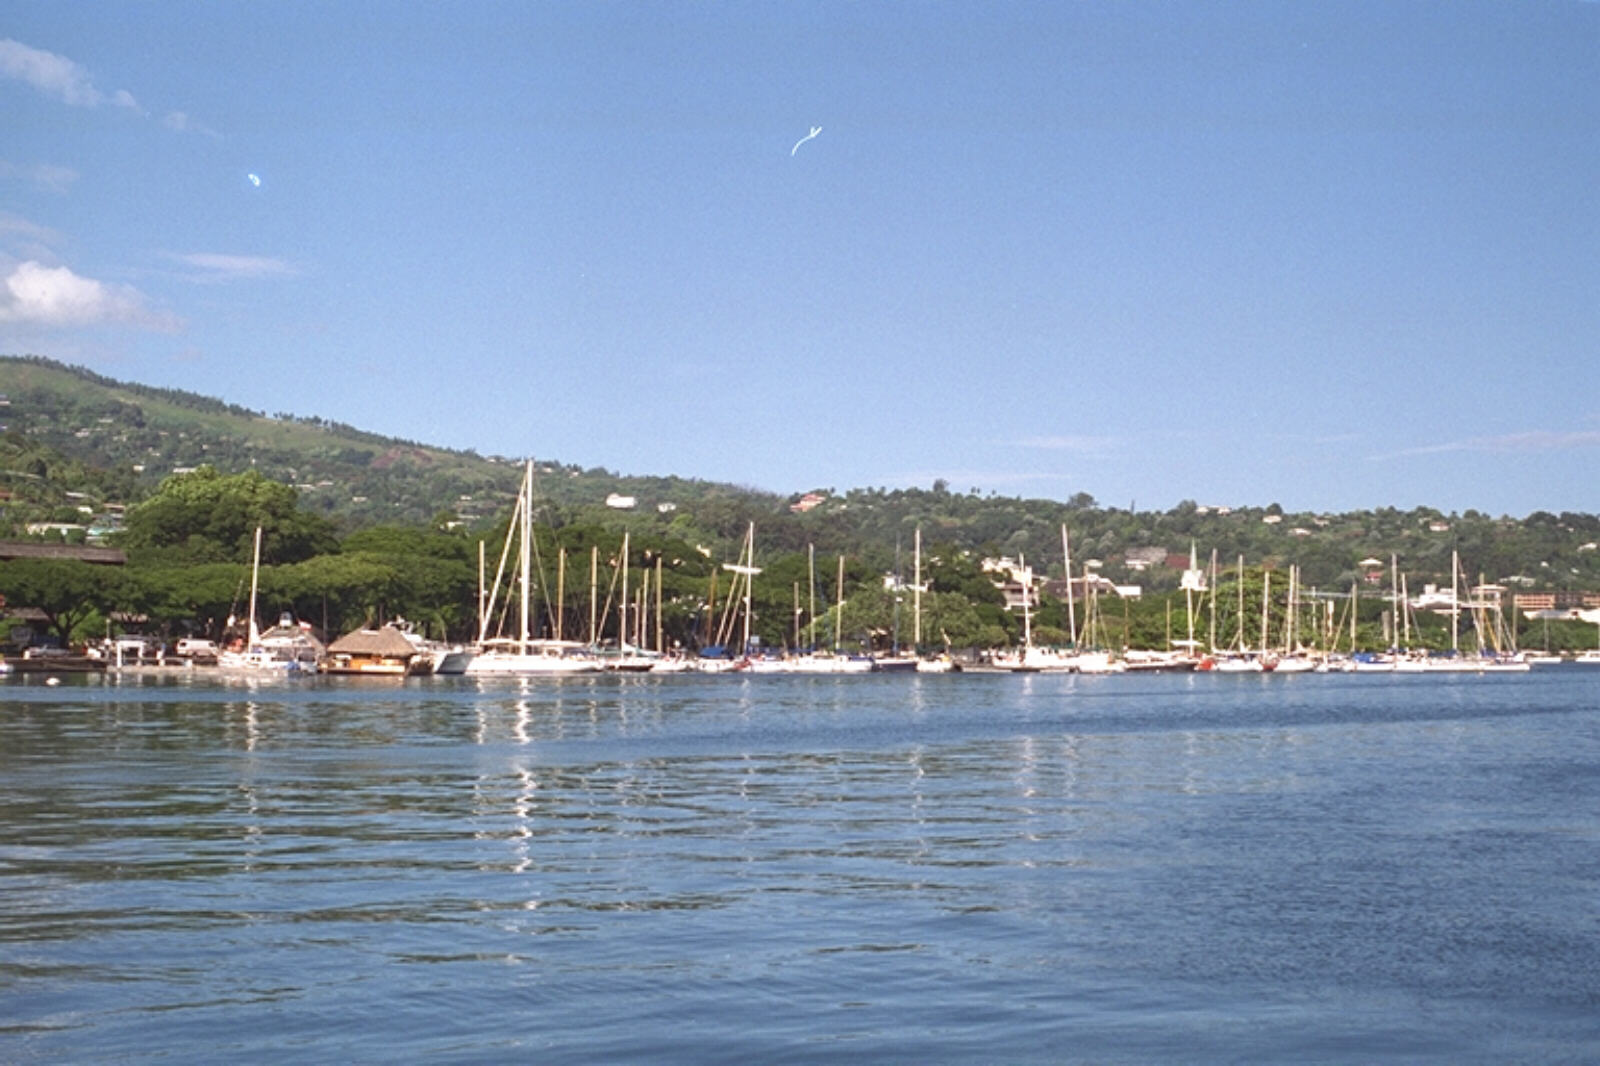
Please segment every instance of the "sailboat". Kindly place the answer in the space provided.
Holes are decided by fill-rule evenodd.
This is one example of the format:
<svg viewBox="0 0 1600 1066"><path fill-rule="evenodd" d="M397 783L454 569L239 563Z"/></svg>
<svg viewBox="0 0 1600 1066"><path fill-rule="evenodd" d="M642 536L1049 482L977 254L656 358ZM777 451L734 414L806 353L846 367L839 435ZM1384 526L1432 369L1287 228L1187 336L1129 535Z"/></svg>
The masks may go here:
<svg viewBox="0 0 1600 1066"><path fill-rule="evenodd" d="M874 656L872 668L873 672L915 672L918 668L918 657L914 654L907 655L902 654L899 637L900 612L904 586L900 568L900 542L896 541L895 567L892 580L894 601L891 653L887 656Z"/></svg>
<svg viewBox="0 0 1600 1066"><path fill-rule="evenodd" d="M280 639L269 646L258 627L256 619L262 530L258 525L254 533L251 581L247 623L247 639L244 647L224 650L218 654L218 668L226 671L259 674L285 675L292 672L315 672L317 653L307 645L308 654L302 656L293 640ZM298 632L292 625L292 618L286 616L274 630L285 628L286 621L291 632Z"/></svg>
<svg viewBox="0 0 1600 1066"><path fill-rule="evenodd" d="M1245 590L1244 581L1245 570L1243 554L1238 557L1238 570L1237 649L1227 654L1217 656L1213 668L1217 673L1264 673L1265 665L1259 656L1252 655L1247 647L1246 638Z"/></svg>
<svg viewBox="0 0 1600 1066"><path fill-rule="evenodd" d="M599 672L600 666L582 642L559 640L538 640L530 638L529 605L531 586L531 531L533 462L529 459L502 555L500 568L486 609L480 621L480 652L467 663L464 672L467 676L505 676L560 675ZM519 553L514 577L519 589L519 626L517 638L488 637L487 630L513 538L517 538Z"/></svg>
<svg viewBox="0 0 1600 1066"><path fill-rule="evenodd" d="M1299 571L1297 566L1291 565L1289 569L1289 588L1286 600L1286 614L1284 628L1283 652L1277 659L1273 669L1274 674L1287 675L1314 671L1319 663L1306 654L1299 641L1298 631L1300 600Z"/></svg>
<svg viewBox="0 0 1600 1066"><path fill-rule="evenodd" d="M922 594L926 590L922 578L921 555L921 531L918 525L914 535L913 622L913 645L918 657L916 667L917 672L934 673L960 672L961 668L947 650L932 658L923 657L921 652L922 638Z"/></svg>

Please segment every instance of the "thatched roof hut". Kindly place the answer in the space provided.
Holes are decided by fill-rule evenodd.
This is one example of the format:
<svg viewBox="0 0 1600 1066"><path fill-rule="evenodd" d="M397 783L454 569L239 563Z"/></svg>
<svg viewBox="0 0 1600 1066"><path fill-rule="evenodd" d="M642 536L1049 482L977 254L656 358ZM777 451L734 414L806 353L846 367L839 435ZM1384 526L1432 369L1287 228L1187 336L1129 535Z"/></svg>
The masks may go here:
<svg viewBox="0 0 1600 1066"><path fill-rule="evenodd" d="M391 625L375 630L360 630L345 634L328 646L327 651L329 655L346 655L370 658L411 659L419 650L401 633Z"/></svg>

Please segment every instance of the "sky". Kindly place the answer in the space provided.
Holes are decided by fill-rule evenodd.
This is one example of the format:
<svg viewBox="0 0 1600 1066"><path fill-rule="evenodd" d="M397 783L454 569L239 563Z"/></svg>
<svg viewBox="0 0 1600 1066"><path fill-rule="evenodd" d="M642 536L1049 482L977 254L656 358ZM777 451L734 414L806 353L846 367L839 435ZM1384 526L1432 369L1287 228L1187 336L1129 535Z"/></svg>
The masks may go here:
<svg viewBox="0 0 1600 1066"><path fill-rule="evenodd" d="M785 492L915 485L1163 510L1180 502L1322 511L1423 506L1511 515L1600 509L1600 2L1398 2L771 3L273 2L70 3L11 0L0 11L0 354L40 354L123 380L187 389L267 412L322 417L412 441L647 475L677 474Z"/></svg>

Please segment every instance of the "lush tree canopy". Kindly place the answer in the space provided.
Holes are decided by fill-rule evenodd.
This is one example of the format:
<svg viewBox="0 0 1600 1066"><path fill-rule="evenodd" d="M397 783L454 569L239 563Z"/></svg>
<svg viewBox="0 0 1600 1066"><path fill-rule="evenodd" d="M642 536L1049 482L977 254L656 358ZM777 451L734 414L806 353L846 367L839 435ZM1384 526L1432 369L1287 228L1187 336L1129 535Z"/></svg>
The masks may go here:
<svg viewBox="0 0 1600 1066"><path fill-rule="evenodd" d="M332 522L299 508L296 489L251 472L229 476L220 475L214 468L204 465L193 472L169 477L151 498L129 511L119 541L134 558L181 558L190 562L250 562L255 529L262 528L262 560L271 563L297 562L337 548Z"/></svg>

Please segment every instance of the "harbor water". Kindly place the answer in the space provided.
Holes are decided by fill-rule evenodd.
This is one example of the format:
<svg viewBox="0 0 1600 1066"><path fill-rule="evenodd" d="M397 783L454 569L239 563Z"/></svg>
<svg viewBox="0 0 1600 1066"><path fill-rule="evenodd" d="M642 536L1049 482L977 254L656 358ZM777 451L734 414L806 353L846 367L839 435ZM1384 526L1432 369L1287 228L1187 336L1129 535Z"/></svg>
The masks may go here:
<svg viewBox="0 0 1600 1066"><path fill-rule="evenodd" d="M603 676L558 680L244 681L120 677L0 682L0 1060L9 1063L405 1062L528 1063L1587 1062L1600 1057L1600 669L1563 665L1520 675L1080 676L1063 675Z"/></svg>

